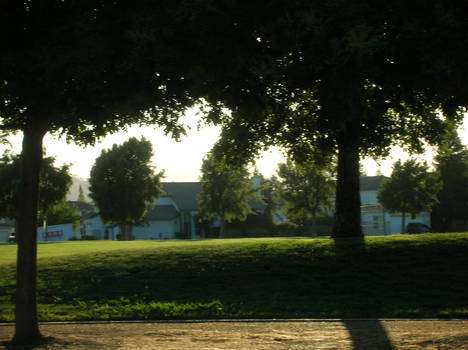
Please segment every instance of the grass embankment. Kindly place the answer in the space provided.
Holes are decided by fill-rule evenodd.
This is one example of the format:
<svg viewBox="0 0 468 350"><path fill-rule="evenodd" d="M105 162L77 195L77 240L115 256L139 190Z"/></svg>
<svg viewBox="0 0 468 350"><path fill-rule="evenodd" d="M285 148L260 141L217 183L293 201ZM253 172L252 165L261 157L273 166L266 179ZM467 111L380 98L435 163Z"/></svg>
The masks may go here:
<svg viewBox="0 0 468 350"><path fill-rule="evenodd" d="M386 237L368 237L364 239L253 239L213 240L190 242L163 242L147 241L125 242L72 242L38 245L38 299L40 320L172 319L183 318L313 317L326 318L438 317L468 318L468 302L466 289L468 285L468 234L427 234L423 235L401 235ZM16 245L0 245L0 321L13 321Z"/></svg>

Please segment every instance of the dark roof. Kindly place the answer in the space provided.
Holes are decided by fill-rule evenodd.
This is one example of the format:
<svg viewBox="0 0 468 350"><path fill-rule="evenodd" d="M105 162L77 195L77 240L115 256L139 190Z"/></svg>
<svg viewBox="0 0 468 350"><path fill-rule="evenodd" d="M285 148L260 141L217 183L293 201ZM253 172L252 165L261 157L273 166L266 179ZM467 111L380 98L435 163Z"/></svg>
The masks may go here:
<svg viewBox="0 0 468 350"><path fill-rule="evenodd" d="M83 215L87 215L87 214L95 212L95 209L93 205L89 203L78 201L68 201L69 204L73 206Z"/></svg>
<svg viewBox="0 0 468 350"><path fill-rule="evenodd" d="M363 191L376 191L378 190L380 186L387 177L383 176L379 175L381 176L364 176L360 177L360 190Z"/></svg>
<svg viewBox="0 0 468 350"><path fill-rule="evenodd" d="M161 205L157 206L152 207L154 208L149 208L146 214L146 220L156 221L159 220L170 220L175 218L179 216L179 213L176 208L172 205Z"/></svg>
<svg viewBox="0 0 468 350"><path fill-rule="evenodd" d="M201 182L168 182L166 183L162 183L162 187L164 191L166 196L170 196L175 202L181 211L187 210L194 211L198 210L198 202L197 197L201 190ZM266 207L263 203L256 201L249 201L249 204L253 210L259 211L263 211Z"/></svg>
<svg viewBox="0 0 468 350"><path fill-rule="evenodd" d="M201 182L168 182L166 183L162 183L162 187L164 191L166 196L170 196L176 203L180 210L198 210L198 204L197 197L201 190Z"/></svg>

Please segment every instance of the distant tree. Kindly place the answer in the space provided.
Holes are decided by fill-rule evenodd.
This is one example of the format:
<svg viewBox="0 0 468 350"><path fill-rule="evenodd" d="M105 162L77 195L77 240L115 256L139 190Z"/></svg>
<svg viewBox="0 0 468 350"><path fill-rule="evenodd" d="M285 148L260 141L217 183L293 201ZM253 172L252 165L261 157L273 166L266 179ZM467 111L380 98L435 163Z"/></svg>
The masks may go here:
<svg viewBox="0 0 468 350"><path fill-rule="evenodd" d="M437 202L437 194L442 185L438 173L429 173L427 163L419 163L416 159L411 159L403 163L399 160L394 163L391 177L383 182L377 194L378 202L391 213L401 213L402 217L401 228L401 232L405 233L405 220L406 214L410 214L413 218L423 211L429 211Z"/></svg>
<svg viewBox="0 0 468 350"><path fill-rule="evenodd" d="M223 159L216 158L211 152L203 160L201 170L201 192L198 196L198 200L201 216L207 220L216 215L221 222L219 238L223 238L225 233L225 223L237 219L242 221L246 219L248 214L252 212L249 204L249 200L259 199L258 190L253 184L248 170L245 165L236 167L226 165Z"/></svg>
<svg viewBox="0 0 468 350"><path fill-rule="evenodd" d="M271 224L273 223L273 216L280 206L280 183L277 178L277 177L273 175L269 178L260 177L262 180L260 192L261 198L265 205L265 209L264 214Z"/></svg>
<svg viewBox="0 0 468 350"><path fill-rule="evenodd" d="M438 203L432 208L431 217L432 229L437 232L446 232L454 229L455 222L458 221L466 223L468 220L468 148L462 145L460 138L455 133L448 141L445 147L440 148L435 160L435 166L441 178L443 184L441 190L437 193ZM466 230L462 226L460 230Z"/></svg>
<svg viewBox="0 0 468 350"><path fill-rule="evenodd" d="M316 233L316 217L333 209L333 200L335 185L332 167L319 167L312 162L300 163L295 162L291 159L287 159L286 163L279 164L278 174L281 179L281 197L286 201L285 206L286 215L294 222L298 224L303 224L310 217L312 221L313 232Z"/></svg>
<svg viewBox="0 0 468 350"><path fill-rule="evenodd" d="M79 185L79 192L77 200L79 202L86 202L86 199L85 198L83 189L81 185Z"/></svg>
<svg viewBox="0 0 468 350"><path fill-rule="evenodd" d="M73 206L64 200L54 204L54 205L50 206L44 218L46 221L48 226L54 225L65 224L73 224L73 229L76 230L80 223L80 215L76 207Z"/></svg>
<svg viewBox="0 0 468 350"><path fill-rule="evenodd" d="M67 193L72 182L72 179L69 173L69 166L65 165L58 167L54 167L55 158L51 157L47 157L42 159L40 167L41 175L39 186L40 188L40 197L38 206L39 212L42 216L47 215L54 206L64 200ZM18 221L20 203L23 199L20 195L20 179L22 160L21 155L12 155L6 152L0 161L0 216L14 218Z"/></svg>
<svg viewBox="0 0 468 350"><path fill-rule="evenodd" d="M147 209L148 202L153 203L162 193L160 180L164 172L156 173L151 163L153 152L151 142L142 137L140 141L133 137L119 146L114 144L111 149L103 150L93 166L90 175L90 195L98 207L100 215L104 222L120 227L122 240L132 240L131 231L132 225L140 223L143 219Z"/></svg>

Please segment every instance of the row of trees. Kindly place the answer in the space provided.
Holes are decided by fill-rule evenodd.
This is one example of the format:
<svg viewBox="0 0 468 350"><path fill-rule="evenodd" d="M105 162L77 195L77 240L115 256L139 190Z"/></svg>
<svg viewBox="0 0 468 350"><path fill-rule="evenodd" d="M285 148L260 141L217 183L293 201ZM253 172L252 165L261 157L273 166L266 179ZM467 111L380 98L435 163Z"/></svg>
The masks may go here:
<svg viewBox="0 0 468 350"><path fill-rule="evenodd" d="M292 222L302 225L310 221L312 233L317 233L316 221L319 216L327 215L334 210L335 178L336 164L332 161L321 168L311 161L299 163L290 158L278 167L278 177L266 179L256 172L252 178L247 166L235 167L229 166L224 159L219 159L211 152L204 158L201 170L202 191L198 199L202 219L209 220L214 216L220 218L220 237L224 237L226 222L243 221L252 213L251 205L254 201L265 204L266 225L271 229L272 217L282 201L281 208ZM432 210L433 230L446 231L455 220L467 220L468 183L468 149L462 146L459 137L452 137L436 158L436 172L430 172L427 164L411 159L405 162L397 161L393 166L391 177L384 182L378 194L378 200L390 213L402 213L402 233L405 228L405 219L407 214L413 217L422 212ZM121 239L131 239L131 226L143 222L148 203L152 203L162 194L161 183L163 172L156 173L151 161L153 154L151 142L145 139L131 138L124 143L103 151L96 161L91 171L90 184L91 197L99 209L102 219L108 224L121 227ZM71 183L67 165L58 168L53 165L54 157L43 158L41 166L39 221L46 220L49 225L65 223L79 224L79 215L76 209L65 202L65 195ZM18 188L21 157L6 152L0 163L0 216L17 219L19 195ZM80 196L85 200L81 187Z"/></svg>
<svg viewBox="0 0 468 350"><path fill-rule="evenodd" d="M2 132L23 131L23 164L21 174L21 195L25 200L20 203L18 229L20 233L17 269L16 342L26 342L39 337L35 299L37 202L43 137L48 132L59 132L80 143L93 143L97 138L133 123L162 125L177 137L183 132L177 122L179 114L202 98L209 108L208 119L224 126L223 137L217 152L225 153L229 163L254 157L259 149L270 144L281 144L292 153L320 158L337 154L336 216L333 232L335 236L361 236L359 189L359 156L384 154L393 143L400 142L418 150L423 140L437 144L450 121L458 122L462 114L458 107L468 107L468 68L466 1L409 2L397 0L376 3L368 0L300 1L272 0L267 8L264 1L249 2L184 0L167 2L89 1L28 1L4 0L0 8L0 30L3 50L0 59L0 115Z"/></svg>
<svg viewBox="0 0 468 350"><path fill-rule="evenodd" d="M202 192L199 198L201 211L206 219L216 215L221 218L221 238L224 234L224 221L245 220L248 214L252 213L249 206L249 201L265 201L267 216L271 217L272 212L279 207L279 200L283 200L282 209L290 220L299 225L311 223L311 232L317 233L316 220L333 212L335 203L336 163L332 161L321 167L312 161L297 162L290 158L284 164L279 164L278 172L279 180L275 177L266 180L262 178L260 187L253 186L247 167L233 168L226 165L225 159L219 161L211 152L204 161L202 168ZM458 221L462 230L468 219L468 150L456 135L452 135L442 147L435 159L434 170L430 171L428 164L412 158L405 162L398 160L393 166L392 174L382 185L378 192L377 201L391 213L401 213L402 219L401 232L405 232L405 222L407 214L413 217L424 211L431 212L434 231L447 232L449 228L458 229L454 224Z"/></svg>

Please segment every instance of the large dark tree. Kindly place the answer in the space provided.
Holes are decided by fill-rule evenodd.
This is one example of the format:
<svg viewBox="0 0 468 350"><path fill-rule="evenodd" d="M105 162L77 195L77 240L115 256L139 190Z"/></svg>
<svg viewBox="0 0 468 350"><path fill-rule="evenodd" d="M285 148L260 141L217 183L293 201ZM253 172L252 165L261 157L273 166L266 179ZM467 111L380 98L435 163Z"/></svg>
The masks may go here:
<svg viewBox="0 0 468 350"><path fill-rule="evenodd" d="M462 114L458 107L468 105L468 90L462 82L468 75L466 46L468 41L466 34L467 22L464 17L467 5L460 0L449 4L441 1L409 3L397 1L379 3L362 0L350 1L272 1L267 11L260 16L246 47L245 74L234 77L219 91L230 91L233 97L225 101L233 111L223 119L225 127L220 149L238 158L249 157L265 145L280 144L300 158L314 156L319 160L328 154L338 154L336 200L336 212L333 231L334 236L361 236L359 185L359 161L361 156L385 156L392 145L399 144L412 151L423 151L423 140L435 145L441 141L448 125L447 120L458 122ZM250 24L247 17L233 18L231 13L225 20L241 29ZM218 77L230 74L220 71Z"/></svg>
<svg viewBox="0 0 468 350"><path fill-rule="evenodd" d="M153 154L152 143L144 138L140 140L133 137L120 145L113 145L112 149L104 150L96 160L90 174L90 195L99 209L100 215L104 222L120 227L121 240L132 240L131 230L133 224L142 223L149 202L151 205L162 193L160 181L163 173L156 173L151 161Z"/></svg>
<svg viewBox="0 0 468 350"><path fill-rule="evenodd" d="M164 126L167 132L172 131L177 138L182 130L177 124L178 115L195 102L182 85L197 75L183 74L191 66L181 60L191 56L178 51L182 46L176 45L179 27L168 11L172 2L138 2L139 6L127 1L92 1L32 0L26 1L6 0L0 2L0 33L2 53L0 57L0 129L4 132L21 131L23 135L22 167L20 191L22 199L18 214L18 245L15 343L28 343L40 337L37 321L36 292L36 224L38 189L43 137L48 132L64 133L71 140L83 143L93 143L96 138L120 129L131 123L151 123Z"/></svg>

